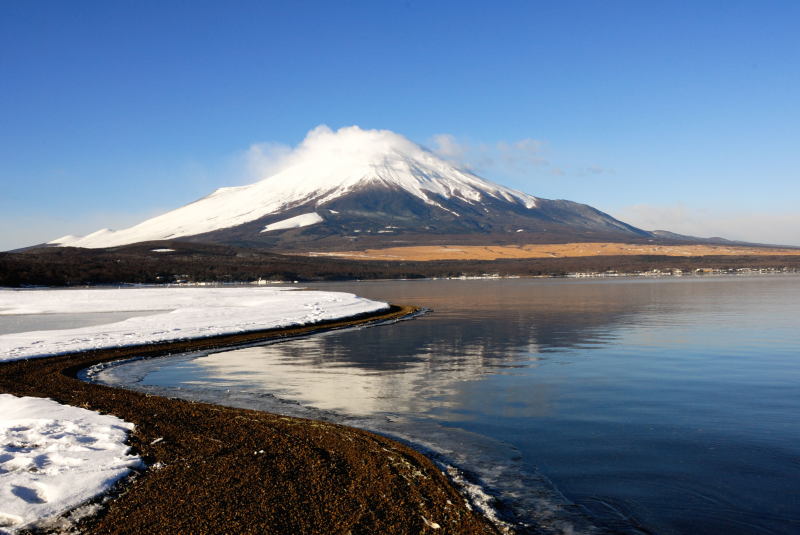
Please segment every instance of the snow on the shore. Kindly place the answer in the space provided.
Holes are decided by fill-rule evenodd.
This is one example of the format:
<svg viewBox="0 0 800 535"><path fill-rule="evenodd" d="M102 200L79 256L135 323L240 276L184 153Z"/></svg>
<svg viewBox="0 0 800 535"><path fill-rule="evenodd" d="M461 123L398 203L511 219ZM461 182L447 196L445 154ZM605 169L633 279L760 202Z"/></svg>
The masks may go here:
<svg viewBox="0 0 800 535"><path fill-rule="evenodd" d="M70 510L103 493L142 461L136 456L129 455L125 439L134 426L112 415L104 415L84 409L63 405L49 399L0 394L0 533L14 533L23 528L38 525L43 521Z"/></svg>
<svg viewBox="0 0 800 535"><path fill-rule="evenodd" d="M43 330L0 335L0 361L43 356L85 350L179 340L305 324L382 310L389 306L385 303L368 300L348 293L313 291L299 291L294 288L276 287L260 288L205 288L179 287L167 288L0 290L0 322L3 315L67 313L130 312L154 311L150 315L134 317L118 322L64 330Z"/></svg>

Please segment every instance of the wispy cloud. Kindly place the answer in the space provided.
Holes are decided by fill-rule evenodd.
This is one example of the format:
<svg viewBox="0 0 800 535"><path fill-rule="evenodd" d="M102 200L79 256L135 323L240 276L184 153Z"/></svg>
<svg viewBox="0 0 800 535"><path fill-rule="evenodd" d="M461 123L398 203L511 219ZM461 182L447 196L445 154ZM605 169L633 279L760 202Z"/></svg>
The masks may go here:
<svg viewBox="0 0 800 535"><path fill-rule="evenodd" d="M789 245L800 245L800 212L772 212L745 210L708 209L693 207L680 203L675 204L636 204L612 211L614 216L626 222L648 230L667 230L673 232L701 237L722 237L728 239L762 243Z"/></svg>
<svg viewBox="0 0 800 535"><path fill-rule="evenodd" d="M289 158L293 153L295 149L288 145L270 142L252 144L244 153L241 160L244 164L242 183L251 183L276 173L284 166Z"/></svg>
<svg viewBox="0 0 800 535"><path fill-rule="evenodd" d="M453 135L449 134L437 134L432 137L431 149L440 156L446 159L457 161L464 164L468 158L468 154L474 151L473 147L467 144L457 141Z"/></svg>
<svg viewBox="0 0 800 535"><path fill-rule="evenodd" d="M508 176L527 176L534 172L542 172L549 175L561 177L585 177L614 174L614 169L599 165L579 166L555 164L548 154L548 146L546 142L531 138L525 138L514 141L503 140L490 143L477 143L460 140L451 134L439 134L432 137L429 144L434 153L469 170L483 174L492 175L498 172Z"/></svg>
<svg viewBox="0 0 800 535"><path fill-rule="evenodd" d="M598 166L590 166L584 169L584 173L592 175L611 174L615 173L614 169Z"/></svg>
<svg viewBox="0 0 800 535"><path fill-rule="evenodd" d="M545 144L541 141L530 138L526 138L515 141L499 141L491 143L475 143L459 140L451 134L439 134L432 137L430 145L433 152L442 157L470 170L483 172L499 167L508 172L520 172L531 168L548 166L550 162L544 157Z"/></svg>

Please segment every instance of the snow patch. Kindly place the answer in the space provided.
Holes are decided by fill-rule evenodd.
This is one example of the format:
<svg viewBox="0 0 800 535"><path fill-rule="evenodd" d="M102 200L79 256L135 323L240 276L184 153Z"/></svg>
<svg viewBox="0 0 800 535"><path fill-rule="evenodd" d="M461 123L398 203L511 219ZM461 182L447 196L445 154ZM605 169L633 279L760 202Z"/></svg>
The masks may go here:
<svg viewBox="0 0 800 535"><path fill-rule="evenodd" d="M509 535L514 533L512 526L499 518L497 512L493 506L495 499L490 495L480 486L469 481L460 470L453 466L445 465L445 471L449 477L460 489L468 498L467 505L471 510L470 503L474 505L480 512L484 516L490 520L502 533Z"/></svg>
<svg viewBox="0 0 800 535"><path fill-rule="evenodd" d="M324 219L315 212L311 212L269 224L261 231L262 233L276 230L280 230L304 227L316 224L324 221Z"/></svg>
<svg viewBox="0 0 800 535"><path fill-rule="evenodd" d="M162 253L176 252L175 251L175 249L167 248L162 248L158 249L152 249L151 252Z"/></svg>
<svg viewBox="0 0 800 535"><path fill-rule="evenodd" d="M178 288L70 289L0 290L0 315L98 312L155 311L152 315L132 317L118 322L71 329L21 332L0 335L0 361L43 356L86 350L172 341L313 323L388 309L388 304L369 300L348 293L316 291L297 291L293 288L279 287L217 288Z"/></svg>
<svg viewBox="0 0 800 535"><path fill-rule="evenodd" d="M66 244L83 238L79 236L71 235L66 235L46 243L52 245L57 245ZM2 527L2 518L0 518L0 527Z"/></svg>
<svg viewBox="0 0 800 535"><path fill-rule="evenodd" d="M142 465L138 456L128 455L127 436L134 426L116 417L58 403L49 399L0 394L0 493L0 527L4 533L14 533L20 529L40 526L46 519L63 513L105 492L133 468Z"/></svg>

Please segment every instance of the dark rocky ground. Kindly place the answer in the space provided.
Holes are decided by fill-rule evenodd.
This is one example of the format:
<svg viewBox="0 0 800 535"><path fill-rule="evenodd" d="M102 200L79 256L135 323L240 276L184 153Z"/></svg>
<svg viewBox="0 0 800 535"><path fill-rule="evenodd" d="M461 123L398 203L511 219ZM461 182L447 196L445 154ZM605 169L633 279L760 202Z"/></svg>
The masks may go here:
<svg viewBox="0 0 800 535"><path fill-rule="evenodd" d="M129 444L152 467L123 485L119 496L109 502L103 512L80 527L82 533L95 534L191 533L330 534L497 534L498 530L466 506L461 496L432 462L412 449L375 434L338 425L155 396L86 383L75 378L76 372L93 364L137 355L151 357L163 354L307 333L317 329L348 326L353 321L337 321L306 328L275 330L149 346L98 351L0 364L0 391L17 395L38 396L118 416L136 425ZM409 314L410 307L394 307L392 316ZM363 317L356 321L368 321L375 318Z"/></svg>
<svg viewBox="0 0 800 535"><path fill-rule="evenodd" d="M684 271L700 268L725 269L753 268L800 269L800 256L713 256L691 257L657 256L609 256L481 261L364 261L279 254L266 250L175 241L145 243L106 249L52 248L39 248L18 252L0 253L0 286L46 285L51 286L128 283L166 283L178 281L243 282L259 279L301 281L440 277L491 274L527 276L562 275L572 272L601 272L611 270L622 272L680 269ZM172 248L176 252L162 253L151 252L159 248Z"/></svg>

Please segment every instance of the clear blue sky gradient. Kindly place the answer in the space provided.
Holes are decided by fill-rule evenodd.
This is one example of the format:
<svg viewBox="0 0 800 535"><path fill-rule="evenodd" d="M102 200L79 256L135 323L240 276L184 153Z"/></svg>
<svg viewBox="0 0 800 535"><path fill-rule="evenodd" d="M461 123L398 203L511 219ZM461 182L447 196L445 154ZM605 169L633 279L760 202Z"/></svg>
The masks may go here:
<svg viewBox="0 0 800 535"><path fill-rule="evenodd" d="M3 2L0 13L0 250L45 241L66 234L128 225L243 180L237 163L249 146L260 141L295 145L317 124L391 129L430 147L436 134L450 134L470 151L526 139L541 141L541 164L478 162L475 169L488 178L538 196L583 201L641 226L769 242L800 244L800 2L721 2L554 1L547 2L383 1L349 2Z"/></svg>

